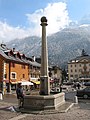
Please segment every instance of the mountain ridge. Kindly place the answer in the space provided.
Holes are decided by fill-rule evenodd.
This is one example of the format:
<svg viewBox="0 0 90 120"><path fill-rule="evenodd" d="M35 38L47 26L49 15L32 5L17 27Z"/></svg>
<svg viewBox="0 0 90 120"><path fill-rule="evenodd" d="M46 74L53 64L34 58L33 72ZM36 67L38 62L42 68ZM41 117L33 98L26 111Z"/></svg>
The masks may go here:
<svg viewBox="0 0 90 120"><path fill-rule="evenodd" d="M49 36L47 36L48 52L49 64L52 65L57 65L61 67L62 67L66 66L68 61L71 59L81 55L82 49L84 49L89 55L90 53L90 48L89 50L90 42L90 33L89 35L90 30L90 26L86 26L84 27L85 26L81 27L71 28L66 28L61 31L58 32ZM40 57L41 55L41 39L40 37L32 36L33 37L28 37L23 39L19 39L13 40L7 43L7 45L9 48L13 48L13 47L17 50L18 50L23 53L27 56L31 57L32 56Z"/></svg>

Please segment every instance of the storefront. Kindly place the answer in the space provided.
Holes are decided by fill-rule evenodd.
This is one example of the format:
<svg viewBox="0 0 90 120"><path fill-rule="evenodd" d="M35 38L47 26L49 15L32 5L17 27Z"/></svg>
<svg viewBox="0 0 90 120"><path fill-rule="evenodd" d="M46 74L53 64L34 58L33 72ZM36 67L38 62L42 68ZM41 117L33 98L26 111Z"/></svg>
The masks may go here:
<svg viewBox="0 0 90 120"><path fill-rule="evenodd" d="M38 81L33 80L31 81L34 85L34 89L39 89L40 85L40 81L36 80Z"/></svg>

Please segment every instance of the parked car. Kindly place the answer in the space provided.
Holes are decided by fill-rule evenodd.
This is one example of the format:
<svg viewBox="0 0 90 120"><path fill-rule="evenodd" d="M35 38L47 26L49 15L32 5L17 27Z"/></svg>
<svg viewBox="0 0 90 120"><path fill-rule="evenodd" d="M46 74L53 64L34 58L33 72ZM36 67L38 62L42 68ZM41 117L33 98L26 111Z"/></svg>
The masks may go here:
<svg viewBox="0 0 90 120"><path fill-rule="evenodd" d="M90 86L90 82L85 82L84 85L86 86Z"/></svg>
<svg viewBox="0 0 90 120"><path fill-rule="evenodd" d="M56 94L61 92L60 88L52 88L50 91L51 94Z"/></svg>
<svg viewBox="0 0 90 120"><path fill-rule="evenodd" d="M90 86L88 87L87 87L81 90L77 90L76 96L79 97L85 98L86 99L90 97Z"/></svg>
<svg viewBox="0 0 90 120"><path fill-rule="evenodd" d="M73 85L73 82L67 81L69 82L64 82L63 85Z"/></svg>

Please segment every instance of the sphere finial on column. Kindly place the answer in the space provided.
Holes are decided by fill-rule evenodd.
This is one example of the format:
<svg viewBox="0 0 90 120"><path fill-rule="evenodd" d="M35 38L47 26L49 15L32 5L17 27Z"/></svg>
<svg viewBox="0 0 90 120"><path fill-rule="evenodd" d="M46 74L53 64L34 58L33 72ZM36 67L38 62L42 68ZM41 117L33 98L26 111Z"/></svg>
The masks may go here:
<svg viewBox="0 0 90 120"><path fill-rule="evenodd" d="M41 18L41 22L47 22L47 20L45 16L44 16Z"/></svg>
<svg viewBox="0 0 90 120"><path fill-rule="evenodd" d="M47 19L44 15L42 18L41 16L41 26L45 25L45 26L49 25L47 23Z"/></svg>

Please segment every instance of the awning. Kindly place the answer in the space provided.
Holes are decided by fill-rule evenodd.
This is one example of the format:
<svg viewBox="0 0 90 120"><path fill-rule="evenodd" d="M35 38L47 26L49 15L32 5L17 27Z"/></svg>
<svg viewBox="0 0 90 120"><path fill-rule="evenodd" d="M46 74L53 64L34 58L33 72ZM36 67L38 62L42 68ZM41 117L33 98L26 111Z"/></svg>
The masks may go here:
<svg viewBox="0 0 90 120"><path fill-rule="evenodd" d="M21 85L33 85L33 83L28 81L23 81L22 80Z"/></svg>
<svg viewBox="0 0 90 120"><path fill-rule="evenodd" d="M11 85L12 84L17 84L22 82L20 81L18 81L14 80L16 81L10 80Z"/></svg>
<svg viewBox="0 0 90 120"><path fill-rule="evenodd" d="M38 81L38 78L31 77L30 80L33 81Z"/></svg>
<svg viewBox="0 0 90 120"><path fill-rule="evenodd" d="M17 82L14 82L10 81L12 85L13 84L17 84Z"/></svg>
<svg viewBox="0 0 90 120"><path fill-rule="evenodd" d="M40 84L40 81L30 81L38 85Z"/></svg>
<svg viewBox="0 0 90 120"><path fill-rule="evenodd" d="M17 83L21 83L23 81L17 81Z"/></svg>
<svg viewBox="0 0 90 120"><path fill-rule="evenodd" d="M54 83L54 80L50 80L50 83Z"/></svg>
<svg viewBox="0 0 90 120"><path fill-rule="evenodd" d="M4 80L1 82L9 83L9 80Z"/></svg>

